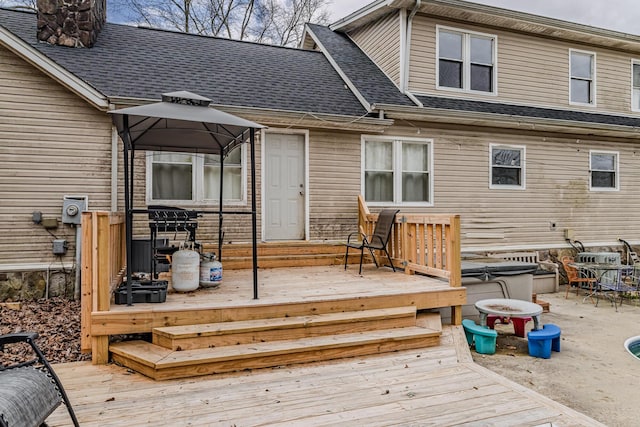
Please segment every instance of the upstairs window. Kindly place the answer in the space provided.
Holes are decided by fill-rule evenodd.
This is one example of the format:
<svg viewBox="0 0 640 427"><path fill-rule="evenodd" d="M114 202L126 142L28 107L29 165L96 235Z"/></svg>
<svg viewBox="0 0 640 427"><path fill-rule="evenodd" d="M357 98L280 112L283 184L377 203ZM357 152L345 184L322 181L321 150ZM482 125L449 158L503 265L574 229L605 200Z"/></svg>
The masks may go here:
<svg viewBox="0 0 640 427"><path fill-rule="evenodd" d="M495 78L496 36L459 31L451 29L438 28L438 88L459 89L465 91L495 93Z"/></svg>
<svg viewBox="0 0 640 427"><path fill-rule="evenodd" d="M521 189L525 189L525 170L524 166L525 154L525 147L516 146L494 145L490 146L491 165L490 163L490 188Z"/></svg>
<svg viewBox="0 0 640 427"><path fill-rule="evenodd" d="M220 159L218 155L210 155L168 152L150 152L147 164L147 197L149 202L199 204L218 204L220 191ZM242 147L237 147L224 159L223 194L224 200L230 202L243 202L245 193L244 166L244 153Z"/></svg>
<svg viewBox="0 0 640 427"><path fill-rule="evenodd" d="M590 151L590 186L591 190L618 190L618 152L612 152Z"/></svg>
<svg viewBox="0 0 640 427"><path fill-rule="evenodd" d="M432 203L432 145L430 140L411 138L391 138L367 137L363 140L363 193L367 202L373 205L393 205L400 204L424 205Z"/></svg>
<svg viewBox="0 0 640 427"><path fill-rule="evenodd" d="M570 50L570 99L571 103L582 104L595 105L595 53L580 51Z"/></svg>
<svg viewBox="0 0 640 427"><path fill-rule="evenodd" d="M634 61L632 65L632 111L640 111L640 61Z"/></svg>

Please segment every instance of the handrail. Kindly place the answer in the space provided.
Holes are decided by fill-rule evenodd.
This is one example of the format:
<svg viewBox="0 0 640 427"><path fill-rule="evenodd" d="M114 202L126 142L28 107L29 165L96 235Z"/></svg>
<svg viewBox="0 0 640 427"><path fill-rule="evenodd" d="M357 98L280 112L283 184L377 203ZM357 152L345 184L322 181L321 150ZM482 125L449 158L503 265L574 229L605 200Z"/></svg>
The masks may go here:
<svg viewBox="0 0 640 427"><path fill-rule="evenodd" d="M109 311L110 307L111 296L115 288L123 281L126 259L125 217L123 213L100 211L82 212L82 264L81 287L81 350L87 352L92 351L93 364L107 363L108 353L108 336L92 336L90 328L91 322L91 313L98 311Z"/></svg>
<svg viewBox="0 0 640 427"><path fill-rule="evenodd" d="M419 273L448 279L451 287L461 287L460 234L460 215L414 214L400 212L396 217L396 222L393 227L388 250L395 265L402 266L407 274ZM358 195L358 221L361 232L368 235L372 233L377 219L377 214L371 214L362 195Z"/></svg>

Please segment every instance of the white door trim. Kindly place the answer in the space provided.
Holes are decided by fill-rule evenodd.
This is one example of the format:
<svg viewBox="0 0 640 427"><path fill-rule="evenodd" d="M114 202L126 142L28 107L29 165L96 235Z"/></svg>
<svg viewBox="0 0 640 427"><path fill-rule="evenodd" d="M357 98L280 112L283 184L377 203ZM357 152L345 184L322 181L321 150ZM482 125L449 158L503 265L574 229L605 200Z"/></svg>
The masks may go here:
<svg viewBox="0 0 640 427"><path fill-rule="evenodd" d="M260 140L260 178L261 182L260 189L260 202L261 234L261 241L265 241L265 232L266 228L265 219L265 167L266 161L265 157L266 151L266 136L268 133L285 134L293 134L304 135L304 226L304 240L309 241L309 193L310 189L309 180L309 131L305 129L294 129L269 127L261 129Z"/></svg>

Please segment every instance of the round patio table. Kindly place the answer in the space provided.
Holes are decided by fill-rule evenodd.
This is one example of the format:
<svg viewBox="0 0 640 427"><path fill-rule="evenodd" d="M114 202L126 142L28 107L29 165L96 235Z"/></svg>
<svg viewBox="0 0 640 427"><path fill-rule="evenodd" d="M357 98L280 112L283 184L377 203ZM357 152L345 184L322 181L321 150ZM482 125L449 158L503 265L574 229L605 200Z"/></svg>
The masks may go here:
<svg viewBox="0 0 640 427"><path fill-rule="evenodd" d="M542 306L528 301L512 299L497 298L499 299L487 299L476 301L475 306L480 314L480 322L481 326L487 326L487 316L490 314L506 317L522 317L531 316L534 321L534 330L539 329L540 317L543 311Z"/></svg>

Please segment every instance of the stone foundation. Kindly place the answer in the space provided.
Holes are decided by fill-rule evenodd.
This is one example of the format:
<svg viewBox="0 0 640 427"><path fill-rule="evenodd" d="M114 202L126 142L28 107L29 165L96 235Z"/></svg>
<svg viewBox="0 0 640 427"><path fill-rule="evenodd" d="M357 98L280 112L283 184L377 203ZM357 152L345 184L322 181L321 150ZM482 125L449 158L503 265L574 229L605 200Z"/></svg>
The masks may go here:
<svg viewBox="0 0 640 427"><path fill-rule="evenodd" d="M49 290L47 296L47 271L41 271L0 273L0 302L30 301L47 297L65 297L71 299L74 297L75 276L75 271L70 271L64 272L58 270L49 273Z"/></svg>

